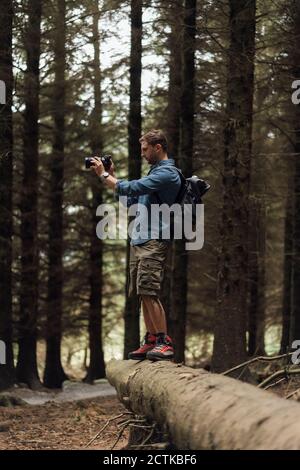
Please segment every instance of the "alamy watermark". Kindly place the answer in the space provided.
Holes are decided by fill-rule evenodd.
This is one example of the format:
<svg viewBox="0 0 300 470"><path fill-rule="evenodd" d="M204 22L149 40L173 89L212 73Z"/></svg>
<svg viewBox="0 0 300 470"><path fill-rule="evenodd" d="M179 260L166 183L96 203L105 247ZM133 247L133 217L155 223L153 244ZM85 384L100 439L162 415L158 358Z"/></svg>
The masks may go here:
<svg viewBox="0 0 300 470"><path fill-rule="evenodd" d="M291 356L291 362L296 365L300 363L300 340L294 340L291 346L292 349L295 349Z"/></svg>
<svg viewBox="0 0 300 470"><path fill-rule="evenodd" d="M185 250L198 250L202 249L204 242L204 204L198 204L194 207L195 211L193 215L193 208L191 204L185 204L183 208L178 202L170 206L167 204L153 204L149 207L142 204L137 203L130 205L130 199L125 196L120 196L117 211L114 204L102 204L98 206L96 213L101 219L96 228L97 237L102 240L107 239L127 239L129 235L132 240L138 240L161 239L159 240L183 239L186 241L185 246ZM129 223L129 218L135 218Z"/></svg>
<svg viewBox="0 0 300 470"><path fill-rule="evenodd" d="M293 104L296 105L300 104L300 80L296 80L292 82L292 88L296 90L292 93L291 99Z"/></svg>
<svg viewBox="0 0 300 470"><path fill-rule="evenodd" d="M6 86L4 81L0 80L0 104L6 104Z"/></svg>
<svg viewBox="0 0 300 470"><path fill-rule="evenodd" d="M0 340L0 365L5 365L6 363L6 345L4 341Z"/></svg>

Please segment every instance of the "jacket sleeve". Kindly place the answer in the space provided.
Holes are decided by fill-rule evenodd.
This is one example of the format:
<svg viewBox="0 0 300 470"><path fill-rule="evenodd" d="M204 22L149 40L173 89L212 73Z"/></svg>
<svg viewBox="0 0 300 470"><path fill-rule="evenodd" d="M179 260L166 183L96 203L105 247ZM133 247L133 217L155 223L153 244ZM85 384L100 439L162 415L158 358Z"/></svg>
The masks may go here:
<svg viewBox="0 0 300 470"><path fill-rule="evenodd" d="M117 182L116 189L116 194L120 196L120 195L133 196L138 196L151 193L156 192L162 189L167 185L171 183L176 183L178 179L178 175L173 171L167 168L161 170L158 172L154 172L149 175L137 180L128 181L122 180Z"/></svg>
<svg viewBox="0 0 300 470"><path fill-rule="evenodd" d="M134 196L127 196L127 205L128 208L133 205L138 203L138 197ZM118 193L117 187L116 186L115 193L115 198L118 202L120 200L120 196L123 196ZM122 200L121 198L121 202L123 206L126 206ZM119 180L118 183L120 182Z"/></svg>

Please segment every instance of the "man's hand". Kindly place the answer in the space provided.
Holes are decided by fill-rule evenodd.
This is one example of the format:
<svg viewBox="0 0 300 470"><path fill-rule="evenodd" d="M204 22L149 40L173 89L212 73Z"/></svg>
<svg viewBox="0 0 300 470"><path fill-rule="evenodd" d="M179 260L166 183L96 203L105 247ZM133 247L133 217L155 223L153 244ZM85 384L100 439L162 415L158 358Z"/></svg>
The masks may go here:
<svg viewBox="0 0 300 470"><path fill-rule="evenodd" d="M103 174L105 170L102 162L100 158L96 157L92 157L91 160L92 165L91 167L99 177Z"/></svg>
<svg viewBox="0 0 300 470"><path fill-rule="evenodd" d="M105 169L103 164L100 158L98 157L92 157L91 160L92 165L91 167L99 177L105 172ZM114 176L114 170L115 168L113 162L109 171L110 176L109 176L102 182L111 189L115 190L117 180Z"/></svg>

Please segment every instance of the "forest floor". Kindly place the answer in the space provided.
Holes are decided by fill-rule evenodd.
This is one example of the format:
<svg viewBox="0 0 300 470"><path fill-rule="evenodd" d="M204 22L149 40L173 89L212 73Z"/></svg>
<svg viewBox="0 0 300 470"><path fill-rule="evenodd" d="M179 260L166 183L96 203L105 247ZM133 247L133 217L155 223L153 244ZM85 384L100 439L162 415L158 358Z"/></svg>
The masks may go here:
<svg viewBox="0 0 300 470"><path fill-rule="evenodd" d="M269 392L277 395L284 399L294 400L300 402L300 374L298 373L294 375L292 373L296 366L292 365L284 358L280 360L267 363L263 361L254 363L250 367L251 372L259 382L261 382L277 373L280 371L284 372L280 376L276 377L274 376L272 381L271 381L262 388Z"/></svg>
<svg viewBox="0 0 300 470"><path fill-rule="evenodd" d="M34 392L15 389L11 394L19 398L27 394L26 399L32 402L44 400L42 404L32 404L24 403L20 405L9 407L0 406L0 450L84 450L89 442L109 420L126 412L126 410L115 395L109 389L104 390L104 396L98 393L98 397L88 398L89 393L97 393L93 385L82 384L78 383L77 387L73 385L73 401L66 401L66 391L60 392L47 392L53 398L45 403L45 392ZM92 450L110 450L119 436L119 429L117 425L121 418L112 421L101 434L88 448ZM126 446L128 437L126 430L114 449L121 449ZM77 396L81 394L81 399Z"/></svg>
<svg viewBox="0 0 300 470"><path fill-rule="evenodd" d="M1 400L2 394L0 394L0 450L85 450L87 445L102 428L107 425L100 435L87 449L96 450L124 449L128 441L128 429L120 436L120 423L128 418L125 407L119 402L114 388L105 380L99 380L96 384L90 385L77 381L68 381L64 383L63 390L50 390L34 391L24 388L16 387L3 394L21 400L19 404L12 406L1 406ZM268 385L268 393L274 393L284 399L288 398L300 402L300 375L281 377ZM260 363L256 363L250 368L261 381L283 367L273 362L267 365Z"/></svg>

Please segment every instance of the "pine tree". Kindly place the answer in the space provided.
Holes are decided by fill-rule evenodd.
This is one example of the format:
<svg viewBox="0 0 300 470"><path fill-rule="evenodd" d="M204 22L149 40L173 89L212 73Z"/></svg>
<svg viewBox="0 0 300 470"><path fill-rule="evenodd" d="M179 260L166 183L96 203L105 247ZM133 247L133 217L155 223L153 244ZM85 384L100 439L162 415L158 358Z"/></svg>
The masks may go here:
<svg viewBox="0 0 300 470"><path fill-rule="evenodd" d="M52 108L54 120L54 131L53 154L51 161L49 236L49 254L47 316L47 341L46 362L44 374L44 384L50 388L59 388L67 377L61 365L62 309L63 271L63 207L64 173L65 131L65 119L66 85L65 79L66 65L66 0L57 0L56 4L57 8L56 13L54 57L55 78L53 86L53 95Z"/></svg>
<svg viewBox="0 0 300 470"><path fill-rule="evenodd" d="M39 127L38 123L39 115L39 70L41 35L41 26L42 4L41 0L28 0L28 21L25 38L25 44L27 67L25 78L25 103L23 140L23 177L21 199L21 248L22 252L21 263L20 311L19 332L19 351L17 367L17 381L28 384L32 388L39 388L41 385L38 374L36 353L37 337L38 302L38 255L37 228L38 183L39 137Z"/></svg>
<svg viewBox="0 0 300 470"><path fill-rule="evenodd" d="M226 120L224 131L224 168L223 181L224 195L221 228L221 247L218 276L217 311L215 322L214 347L212 364L213 370L219 372L243 361L246 356L246 303L248 288L248 248L250 169L252 137L252 120L254 77L255 25L255 1L241 0L230 0L230 44L228 52L227 93Z"/></svg>
<svg viewBox="0 0 300 470"><path fill-rule="evenodd" d="M130 66L130 97L128 129L128 180L141 178L141 153L139 141L141 134L142 121L141 112L141 84L142 62L142 0L131 0L131 43ZM127 256L126 275L127 279L126 286L126 295L124 316L125 326L124 353L124 357L127 358L129 352L135 349L139 343L140 332L139 325L139 301L137 295L128 296L130 247L128 241L127 246Z"/></svg>
<svg viewBox="0 0 300 470"><path fill-rule="evenodd" d="M13 5L12 0L5 0L2 4L2 11L0 17L0 85L1 89L0 102L0 303L1 307L0 320L0 330L1 352L4 345L5 353L5 364L0 365L1 370L0 379L0 390L12 385L15 380L15 375L13 359L12 338L12 237L13 230L12 219L12 173L13 151L12 106L13 78L12 43Z"/></svg>
<svg viewBox="0 0 300 470"><path fill-rule="evenodd" d="M170 32L167 41L167 45L169 52L169 74L168 99L166 117L166 132L168 144L168 154L169 158L174 158L176 165L179 165L180 127L182 87L182 51L183 29L183 4L182 0L178 0L175 2L169 2L166 14L168 22L170 26ZM164 275L161 298L168 320L170 313L171 276L171 270L173 250L173 244L167 258Z"/></svg>
<svg viewBox="0 0 300 470"><path fill-rule="evenodd" d="M300 247L300 129L299 125L300 111L300 104L293 104L292 111L293 120L292 127L293 132L292 137L294 148L294 180L293 185L294 189L293 208L293 219L292 232L293 236L292 245L292 258L291 295L291 308L290 331L290 343L300 338ZM300 6L298 1L294 0L288 3L288 10L291 27L289 42L289 57L291 77L291 82L300 78L300 54L298 45L300 30Z"/></svg>
<svg viewBox="0 0 300 470"><path fill-rule="evenodd" d="M103 201L101 184L94 174L91 175L92 199L91 209L92 231L90 250L90 300L89 323L89 335L90 361L87 374L85 381L91 383L96 379L105 377L105 368L102 344L102 291L104 278L103 277L103 242L97 238L95 228L97 224L96 209ZM103 154L102 123L101 80L100 57L100 40L99 23L100 19L99 0L93 0L93 30L92 39L94 51L93 72L94 102L94 108L92 112L90 127L92 152L94 156Z"/></svg>
<svg viewBox="0 0 300 470"><path fill-rule="evenodd" d="M197 0L185 0L184 9L183 57L182 99L181 100L181 135L179 165L186 178L192 176L193 167L192 162L193 155L194 131L195 88L195 60L196 38L196 24ZM175 344L175 359L178 363L184 360L185 348L187 299L188 282L187 284L188 257L185 248L185 240L176 240L174 243L172 265L171 290L171 297L169 319L169 332Z"/></svg>

